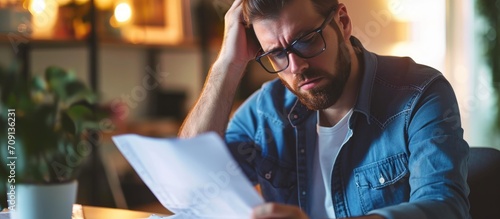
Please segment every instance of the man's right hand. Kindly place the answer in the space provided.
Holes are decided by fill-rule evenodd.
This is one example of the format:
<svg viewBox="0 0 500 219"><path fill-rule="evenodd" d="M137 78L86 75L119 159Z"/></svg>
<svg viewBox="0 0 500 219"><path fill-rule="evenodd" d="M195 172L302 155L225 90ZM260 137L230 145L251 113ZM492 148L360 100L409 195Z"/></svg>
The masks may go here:
<svg viewBox="0 0 500 219"><path fill-rule="evenodd" d="M207 78L201 95L196 104L193 108L184 122L179 133L179 137L192 137L204 132L215 131L223 138L227 126L237 88L245 71L246 66L258 51L259 47L258 43L254 36L252 29L247 28L243 21L242 10L242 0L236 0L228 11L225 16L225 30L223 44L221 50L217 59L213 65Z"/></svg>
<svg viewBox="0 0 500 219"><path fill-rule="evenodd" d="M231 62L225 64L232 64L244 68L249 61L254 58L259 49L259 45L252 28L247 28L243 18L242 9L242 0L235 0L225 16L225 23L224 38L221 50L218 59L222 59L225 62Z"/></svg>

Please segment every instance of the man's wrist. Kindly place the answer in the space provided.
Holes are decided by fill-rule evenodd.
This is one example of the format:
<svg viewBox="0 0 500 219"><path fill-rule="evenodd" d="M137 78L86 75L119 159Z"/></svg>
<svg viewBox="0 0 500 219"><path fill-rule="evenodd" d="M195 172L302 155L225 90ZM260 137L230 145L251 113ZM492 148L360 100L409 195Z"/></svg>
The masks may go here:
<svg viewBox="0 0 500 219"><path fill-rule="evenodd" d="M231 59L223 57L219 57L214 63L212 66L211 73L228 76L232 79L240 80L246 68L248 62L241 61L233 59Z"/></svg>

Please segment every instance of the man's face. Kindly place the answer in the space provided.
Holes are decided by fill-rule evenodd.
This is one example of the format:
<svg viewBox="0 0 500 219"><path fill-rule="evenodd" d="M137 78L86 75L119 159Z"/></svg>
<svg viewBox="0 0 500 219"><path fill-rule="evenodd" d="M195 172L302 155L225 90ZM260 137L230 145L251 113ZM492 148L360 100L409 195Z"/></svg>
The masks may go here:
<svg viewBox="0 0 500 219"><path fill-rule="evenodd" d="M288 54L289 62L288 68L277 74L285 86L297 96L302 103L312 110L316 110L325 109L335 104L342 94L351 70L351 62L350 55L341 32L333 19L325 28L322 33L326 43L326 50L318 56L312 58L306 59L301 58L293 53ZM265 52L278 48L286 48L297 38L312 31L321 25L325 18L318 13L310 1L296 0L286 7L277 19L266 19L253 22L253 26L257 37L262 47Z"/></svg>

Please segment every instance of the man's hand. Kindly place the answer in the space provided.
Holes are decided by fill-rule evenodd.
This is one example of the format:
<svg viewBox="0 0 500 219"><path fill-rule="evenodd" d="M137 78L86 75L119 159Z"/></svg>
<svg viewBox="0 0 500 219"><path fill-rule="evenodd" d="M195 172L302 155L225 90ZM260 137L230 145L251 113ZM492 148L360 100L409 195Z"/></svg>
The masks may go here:
<svg viewBox="0 0 500 219"><path fill-rule="evenodd" d="M252 219L308 219L308 217L299 207L290 205L285 205L273 203L266 203L266 204L255 207L252 214ZM354 217L349 219L384 219L384 217L377 215L365 215L367 216Z"/></svg>
<svg viewBox="0 0 500 219"><path fill-rule="evenodd" d="M235 0L225 16L225 23L224 38L219 59L220 58L225 59L228 61L234 62L234 64L247 66L245 65L255 56L259 49L259 45L252 28L246 28L243 18L242 9L242 0Z"/></svg>
<svg viewBox="0 0 500 219"><path fill-rule="evenodd" d="M299 207L290 205L284 205L273 203L266 203L266 204L258 206L253 210L252 219L308 219L308 217Z"/></svg>
<svg viewBox="0 0 500 219"><path fill-rule="evenodd" d="M192 137L205 132L212 131L216 132L224 139L226 129L238 86L244 74L245 67L258 51L259 46L252 29L246 28L242 15L242 0L236 0L228 11L225 16L225 30L223 44L220 52L208 75L201 95L196 104L188 115L181 128L179 133L179 137L184 138Z"/></svg>

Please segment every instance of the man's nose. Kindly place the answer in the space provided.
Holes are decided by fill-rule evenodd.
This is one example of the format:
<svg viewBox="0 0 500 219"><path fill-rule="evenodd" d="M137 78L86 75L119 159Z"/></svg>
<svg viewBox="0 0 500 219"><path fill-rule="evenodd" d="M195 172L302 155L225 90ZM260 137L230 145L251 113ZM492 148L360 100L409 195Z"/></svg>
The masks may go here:
<svg viewBox="0 0 500 219"><path fill-rule="evenodd" d="M309 66L309 65L306 59L300 57L294 53L290 53L288 54L289 58L289 64L290 72L294 74L300 74L304 72Z"/></svg>

